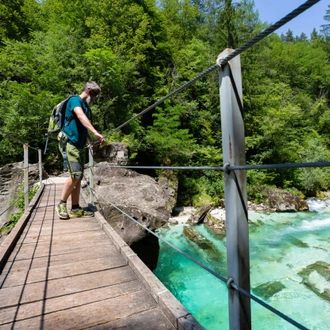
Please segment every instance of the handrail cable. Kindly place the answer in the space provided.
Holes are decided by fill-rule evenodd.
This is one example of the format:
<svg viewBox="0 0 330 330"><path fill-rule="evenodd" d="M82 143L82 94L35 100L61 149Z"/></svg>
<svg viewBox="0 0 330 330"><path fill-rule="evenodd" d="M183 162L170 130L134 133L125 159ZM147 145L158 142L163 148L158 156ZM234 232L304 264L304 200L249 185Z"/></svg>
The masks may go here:
<svg viewBox="0 0 330 330"><path fill-rule="evenodd" d="M105 203L113 207L128 218L141 227L178 252L202 268L234 289L249 297L264 307L280 317L298 328L304 330L308 330L307 328L281 312L248 292L234 283L232 279L227 279L221 275L217 273L207 266L203 264L191 256L163 238L129 215L114 204L108 200L103 196L97 192L93 188L89 187L94 196L99 195L105 202Z"/></svg>
<svg viewBox="0 0 330 330"><path fill-rule="evenodd" d="M265 30L261 33L223 59L219 59L216 65L212 66L208 69L170 93L166 96L144 110L105 135L107 137L117 130L123 127L138 117L151 110L172 96L176 94L196 81L217 68L224 65L242 52L249 48L301 13L321 0L310 0L307 1L289 14L273 25ZM106 202L150 233L204 269L222 281L227 283L228 287L233 288L247 296L295 326L300 329L308 329L303 326L251 294L234 283L232 278L227 280L222 276L216 273L208 267L202 264L184 252L156 234L151 230L137 221L112 203L108 201L102 196L101 196ZM227 166L225 170L231 170L271 168L310 167L316 164L321 167L330 165L330 162L317 162L313 163L286 164L235 166ZM164 169L166 168L189 169L197 169L197 167L156 167ZM224 170L224 167L203 167L210 169ZM138 167L140 166L128 167L125 168L157 168L155 167ZM96 141L86 147L98 144L100 142ZM91 192L96 196L96 191L90 187ZM123 166L108 166L111 167L123 168Z"/></svg>
<svg viewBox="0 0 330 330"><path fill-rule="evenodd" d="M99 168L113 168L136 169L160 169L165 170L163 169L180 170L213 170L220 171L229 170L227 171L236 170L248 170L271 169L298 168L323 167L330 167L330 162L326 161L319 161L317 162L313 162L291 163L273 164L247 165L242 165L238 166L234 165L229 165L224 168L224 166L141 166L131 165L133 166L127 165L102 165L104 164L99 165ZM86 165L87 168L91 166Z"/></svg>
<svg viewBox="0 0 330 330"><path fill-rule="evenodd" d="M219 60L218 63L213 65L201 73L191 80L185 83L167 95L145 109L111 131L104 136L105 138L109 136L118 130L122 128L128 124L132 121L153 109L157 106L161 104L166 100L197 81L213 71L226 64L235 57L272 33L276 30L284 25L288 22L302 13L317 3L322 0L307 0L306 2L298 7L290 13L284 17L274 24L267 28L249 41L242 46L232 52L231 54L224 58ZM100 144L98 139L87 146L86 148Z"/></svg>
<svg viewBox="0 0 330 330"><path fill-rule="evenodd" d="M217 63L195 77L170 93L130 119L108 133L105 138L137 118L161 104L166 100L211 72L226 64L235 57L266 37L285 24L321 0L308 0L283 18L253 38L248 42L234 51L226 57L217 61ZM201 263L156 234L151 230L137 221L112 203L106 200L101 196L104 200L137 224L162 241L216 277L243 294L249 297L300 329L308 329L264 302L240 287L231 281L218 274L208 267ZM269 164L271 165L259 165L237 166L229 166L225 169L232 170L237 170L269 168L274 168L275 165ZM275 166L279 168L290 167L311 167L313 163L302 163L300 164L279 164ZM3 132L0 128L0 133L5 134L22 144L26 144L31 148L37 150L37 148L32 147L16 138L9 133ZM321 167L330 165L330 162L316 162ZM205 167L202 169L212 169L223 170L223 167ZM98 140L88 146L99 144ZM97 194L94 189L90 188L93 194ZM188 167L176 167L186 169ZM196 167L188 169L197 169ZM305 164L305 166L301 166L301 164ZM168 167L160 167L164 169Z"/></svg>
<svg viewBox="0 0 330 330"><path fill-rule="evenodd" d="M19 201L20 197L17 197L15 201L6 208L5 210L1 211L0 216L1 216L12 207ZM28 190L28 191L23 194L23 196L27 195L30 191L31 189Z"/></svg>
<svg viewBox="0 0 330 330"><path fill-rule="evenodd" d="M24 145L27 145L28 147L37 151L40 149L38 148L36 148L31 146L27 143L20 140L16 137L11 134L12 133L5 132L1 129L0 128L0 133L3 135L7 135L11 138L15 140L17 142Z"/></svg>

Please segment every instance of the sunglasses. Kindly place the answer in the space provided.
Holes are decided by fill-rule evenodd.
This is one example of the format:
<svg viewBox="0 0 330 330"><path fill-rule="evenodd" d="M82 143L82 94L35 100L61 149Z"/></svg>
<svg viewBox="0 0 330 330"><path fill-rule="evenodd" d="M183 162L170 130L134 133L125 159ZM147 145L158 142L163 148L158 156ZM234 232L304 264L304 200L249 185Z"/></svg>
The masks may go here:
<svg viewBox="0 0 330 330"><path fill-rule="evenodd" d="M95 99L97 99L99 97L99 93L96 91L91 89L91 93L92 92Z"/></svg>

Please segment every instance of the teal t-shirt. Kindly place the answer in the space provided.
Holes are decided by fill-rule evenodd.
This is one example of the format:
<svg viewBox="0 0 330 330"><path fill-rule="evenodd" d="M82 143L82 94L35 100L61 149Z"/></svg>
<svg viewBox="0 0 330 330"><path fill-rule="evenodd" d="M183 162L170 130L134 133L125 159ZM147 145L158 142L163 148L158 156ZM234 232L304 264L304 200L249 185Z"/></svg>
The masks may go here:
<svg viewBox="0 0 330 330"><path fill-rule="evenodd" d="M72 96L69 100L67 104L65 115L65 124L62 130L68 138L69 142L70 143L80 149L86 147L88 131L81 123L73 111L75 107L81 107L88 119L91 119L91 111L83 100L78 96Z"/></svg>

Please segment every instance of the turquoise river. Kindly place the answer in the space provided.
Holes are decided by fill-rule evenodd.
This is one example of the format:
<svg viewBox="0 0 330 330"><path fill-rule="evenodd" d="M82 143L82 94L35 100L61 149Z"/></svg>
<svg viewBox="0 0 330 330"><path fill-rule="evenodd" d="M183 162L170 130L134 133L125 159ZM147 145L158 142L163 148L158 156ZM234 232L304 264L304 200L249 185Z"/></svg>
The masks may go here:
<svg viewBox="0 0 330 330"><path fill-rule="evenodd" d="M250 268L251 293L307 328L315 330L330 329L330 250L330 201L312 199L308 201L310 211L293 213L264 213L249 211ZM227 287L224 283L164 243L160 242L161 247L158 265L154 273L175 296L207 330L225 330L229 328L228 319ZM195 226L206 238L213 242L218 253L217 258L207 255L186 239L183 233L183 228L187 225L183 223L160 229L157 234L226 278L226 240L216 236L202 225ZM251 300L252 329L261 330L279 329L284 330L297 328Z"/></svg>

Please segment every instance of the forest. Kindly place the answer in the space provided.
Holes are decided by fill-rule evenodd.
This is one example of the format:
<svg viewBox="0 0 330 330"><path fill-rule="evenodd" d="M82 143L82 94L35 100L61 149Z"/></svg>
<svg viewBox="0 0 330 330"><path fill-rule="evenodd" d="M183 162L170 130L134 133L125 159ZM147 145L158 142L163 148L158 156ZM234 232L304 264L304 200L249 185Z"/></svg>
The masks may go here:
<svg viewBox="0 0 330 330"><path fill-rule="evenodd" d="M101 98L92 108L94 126L105 135L175 89L216 63L218 55L227 48L237 49L270 25L260 20L253 0L69 0L1 0L0 7L0 166L23 160L22 141L43 150L50 112L54 105L71 94L80 94L86 81L94 80L102 87ZM271 164L330 161L330 6L323 16L328 24L316 26L310 35L295 36L289 29L286 34L272 34L241 54L247 164ZM107 142L125 142L130 149L130 165L222 166L221 132L218 72L214 71L158 106L107 137ZM260 198L260 186L278 187L305 196L315 196L330 189L330 169L317 167L247 171L249 199ZM174 171L179 181L179 203L196 205L208 201L219 202L223 197L223 173L219 171ZM62 163L55 143L51 143L43 159L46 171L61 169ZM37 153L31 150L30 161L37 162ZM148 175L159 176L161 171L149 171Z"/></svg>

